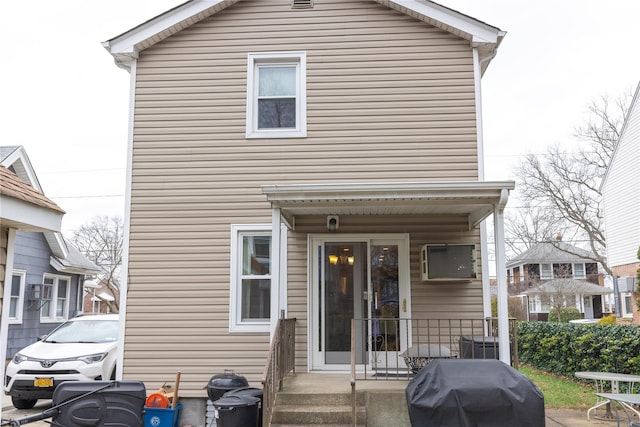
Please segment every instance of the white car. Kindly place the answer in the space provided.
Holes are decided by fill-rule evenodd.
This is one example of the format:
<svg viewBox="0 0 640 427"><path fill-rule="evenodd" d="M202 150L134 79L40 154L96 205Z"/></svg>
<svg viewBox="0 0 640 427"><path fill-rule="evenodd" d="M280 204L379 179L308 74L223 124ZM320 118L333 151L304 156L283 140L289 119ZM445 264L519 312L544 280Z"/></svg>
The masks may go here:
<svg viewBox="0 0 640 427"><path fill-rule="evenodd" d="M106 381L115 378L119 318L118 314L107 314L103 315L85 315L68 320L59 326L41 340L24 348L15 355L6 368L5 393L11 396L13 405L16 409L28 409L33 408L38 399L51 399L56 386L65 381Z"/></svg>

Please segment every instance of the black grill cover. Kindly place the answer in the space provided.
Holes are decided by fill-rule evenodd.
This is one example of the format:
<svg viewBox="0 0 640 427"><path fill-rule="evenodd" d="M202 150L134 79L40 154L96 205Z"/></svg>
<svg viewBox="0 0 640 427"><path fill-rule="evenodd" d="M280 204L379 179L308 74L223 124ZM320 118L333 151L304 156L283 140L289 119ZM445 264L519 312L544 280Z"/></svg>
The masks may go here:
<svg viewBox="0 0 640 427"><path fill-rule="evenodd" d="M541 390L526 377L513 368L498 360L436 359L419 371L406 388L406 395L410 418L412 427L541 427L545 427L544 399Z"/></svg>

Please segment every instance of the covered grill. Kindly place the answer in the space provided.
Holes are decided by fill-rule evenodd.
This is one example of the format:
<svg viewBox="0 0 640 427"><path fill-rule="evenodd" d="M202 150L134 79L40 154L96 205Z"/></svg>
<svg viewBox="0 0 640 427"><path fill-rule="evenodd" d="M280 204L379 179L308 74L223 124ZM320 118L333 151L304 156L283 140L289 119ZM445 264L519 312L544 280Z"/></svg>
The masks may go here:
<svg viewBox="0 0 640 427"><path fill-rule="evenodd" d="M412 427L513 427L545 427L545 422L543 393L528 378L504 363L496 360L454 359L439 359L433 361L417 373L406 388L406 396Z"/></svg>

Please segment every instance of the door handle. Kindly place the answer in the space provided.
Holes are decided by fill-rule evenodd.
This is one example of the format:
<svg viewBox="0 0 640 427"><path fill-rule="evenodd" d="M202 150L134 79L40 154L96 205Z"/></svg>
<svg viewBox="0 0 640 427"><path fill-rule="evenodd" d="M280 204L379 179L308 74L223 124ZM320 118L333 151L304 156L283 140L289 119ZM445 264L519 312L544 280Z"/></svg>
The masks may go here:
<svg viewBox="0 0 640 427"><path fill-rule="evenodd" d="M403 312L407 313L406 312L406 299L403 299L402 304L402 306Z"/></svg>

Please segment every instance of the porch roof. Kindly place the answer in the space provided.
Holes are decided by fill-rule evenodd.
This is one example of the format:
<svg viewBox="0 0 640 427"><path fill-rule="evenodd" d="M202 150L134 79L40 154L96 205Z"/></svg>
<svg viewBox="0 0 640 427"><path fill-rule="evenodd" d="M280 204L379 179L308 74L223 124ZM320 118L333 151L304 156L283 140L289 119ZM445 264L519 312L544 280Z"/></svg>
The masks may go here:
<svg viewBox="0 0 640 427"><path fill-rule="evenodd" d="M272 207L280 209L283 217L293 225L296 216L311 215L433 215L446 214L467 216L469 228L473 228L493 213L495 208L503 209L507 202L509 191L514 189L515 185L514 181L494 182L487 181L479 182L456 181L458 182L393 182L371 183L292 184L282 185L278 184L262 186L262 193L265 194Z"/></svg>

